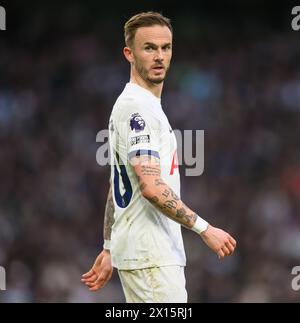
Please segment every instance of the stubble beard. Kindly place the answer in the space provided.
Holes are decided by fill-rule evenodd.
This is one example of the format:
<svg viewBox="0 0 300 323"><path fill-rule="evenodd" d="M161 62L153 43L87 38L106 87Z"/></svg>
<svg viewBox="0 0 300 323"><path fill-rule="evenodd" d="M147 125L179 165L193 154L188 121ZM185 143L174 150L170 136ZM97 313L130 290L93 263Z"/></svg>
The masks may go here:
<svg viewBox="0 0 300 323"><path fill-rule="evenodd" d="M155 78L149 76L149 71L141 64L140 64L137 59L135 62L135 67L137 72L142 79L146 82L152 84L161 84L165 79L166 78L169 67L169 66L165 69L165 73L163 77L159 77Z"/></svg>

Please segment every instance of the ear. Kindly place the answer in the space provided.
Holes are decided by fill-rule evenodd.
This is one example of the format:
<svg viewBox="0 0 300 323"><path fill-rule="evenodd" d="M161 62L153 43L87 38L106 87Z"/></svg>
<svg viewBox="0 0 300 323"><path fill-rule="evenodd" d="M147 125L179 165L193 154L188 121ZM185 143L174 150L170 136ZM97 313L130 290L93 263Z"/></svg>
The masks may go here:
<svg viewBox="0 0 300 323"><path fill-rule="evenodd" d="M124 47L123 52L124 55L127 60L131 63L133 63L133 55L132 50L128 47Z"/></svg>

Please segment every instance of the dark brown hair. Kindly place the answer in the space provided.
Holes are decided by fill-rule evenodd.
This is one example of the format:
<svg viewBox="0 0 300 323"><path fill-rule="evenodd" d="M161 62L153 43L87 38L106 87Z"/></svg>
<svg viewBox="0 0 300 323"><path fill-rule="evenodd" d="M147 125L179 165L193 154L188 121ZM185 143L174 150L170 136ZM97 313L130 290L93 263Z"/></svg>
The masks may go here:
<svg viewBox="0 0 300 323"><path fill-rule="evenodd" d="M131 47L132 47L134 38L136 33L137 29L143 27L148 27L156 25L165 26L167 26L173 34L173 30L169 19L165 17L161 14L156 12L150 12L152 11L148 12L144 12L137 14L132 17L125 23L124 28L125 40L126 46Z"/></svg>

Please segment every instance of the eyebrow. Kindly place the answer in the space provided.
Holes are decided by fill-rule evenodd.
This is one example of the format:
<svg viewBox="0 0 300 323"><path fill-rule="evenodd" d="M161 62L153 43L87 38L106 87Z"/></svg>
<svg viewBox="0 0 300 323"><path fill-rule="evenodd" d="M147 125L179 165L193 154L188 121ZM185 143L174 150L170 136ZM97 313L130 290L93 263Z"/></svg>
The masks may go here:
<svg viewBox="0 0 300 323"><path fill-rule="evenodd" d="M159 46L151 42L147 42L143 44L145 45L143 46L149 45L154 47L158 47ZM170 41L169 43L166 43L161 46L161 47L170 46L171 46L171 45Z"/></svg>

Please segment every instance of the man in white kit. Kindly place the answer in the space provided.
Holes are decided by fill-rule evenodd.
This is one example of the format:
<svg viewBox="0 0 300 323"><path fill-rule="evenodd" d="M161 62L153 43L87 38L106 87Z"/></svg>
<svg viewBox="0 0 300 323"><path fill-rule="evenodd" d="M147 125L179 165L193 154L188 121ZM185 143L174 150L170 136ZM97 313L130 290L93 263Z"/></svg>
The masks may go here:
<svg viewBox="0 0 300 323"><path fill-rule="evenodd" d="M177 162L177 145L175 135L161 106L160 100L164 81L169 67L172 54L172 27L168 18L154 12L136 14L125 23L125 43L124 54L131 67L130 80L114 105L109 122L109 138L112 161L110 187L105 211L104 226L104 246L90 271L82 276L82 281L93 291L100 289L106 284L112 275L113 267L117 268L127 302L187 302L184 271L186 260L181 231L181 225L196 232L211 249L217 254L220 259L233 253L237 243L228 233L209 224L184 204L180 198L180 177Z"/></svg>

